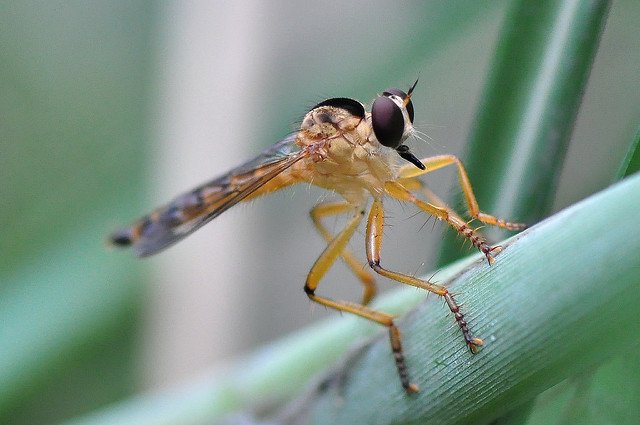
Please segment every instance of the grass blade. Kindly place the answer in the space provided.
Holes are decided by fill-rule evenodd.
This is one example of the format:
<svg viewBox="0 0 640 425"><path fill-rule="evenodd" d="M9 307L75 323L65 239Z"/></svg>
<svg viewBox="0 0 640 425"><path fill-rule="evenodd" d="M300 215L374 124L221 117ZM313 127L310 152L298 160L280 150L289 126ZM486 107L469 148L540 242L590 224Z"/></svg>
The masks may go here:
<svg viewBox="0 0 640 425"><path fill-rule="evenodd" d="M209 423L235 407L255 405L259 400L278 399L295 393L312 372L331 362L360 335L378 332L374 341L347 360L297 403L294 416L302 423L344 423L359 424L416 423L453 424L485 422L505 413L567 377L590 370L603 360L638 343L640 311L633 307L640 302L640 266L640 240L628 237L628 229L635 225L635 217L628 213L640 203L640 176L634 176L554 216L511 240L492 268L480 260L447 268L438 277L445 281L458 274L451 286L465 306L473 332L486 339L487 345L477 356L471 356L462 342L456 326L440 300L431 297L401 321L409 367L422 392L412 397L406 396L399 385L385 333L374 326L351 317L332 321L274 345L250 358L228 375L217 375L172 396L150 396L77 420L74 424L112 424L119 423L164 424L172 423L193 424ZM393 312L404 310L424 298L423 294L411 289L399 291L382 301L380 307Z"/></svg>
<svg viewBox="0 0 640 425"><path fill-rule="evenodd" d="M582 97L610 3L604 0L558 2L553 0L539 1L520 0L516 2L505 23L496 53L493 68L479 111L464 160L481 208L502 217L532 224L548 214ZM453 235L448 235L440 255L440 265L459 257L458 244ZM488 233L495 240L501 239L505 233Z"/></svg>

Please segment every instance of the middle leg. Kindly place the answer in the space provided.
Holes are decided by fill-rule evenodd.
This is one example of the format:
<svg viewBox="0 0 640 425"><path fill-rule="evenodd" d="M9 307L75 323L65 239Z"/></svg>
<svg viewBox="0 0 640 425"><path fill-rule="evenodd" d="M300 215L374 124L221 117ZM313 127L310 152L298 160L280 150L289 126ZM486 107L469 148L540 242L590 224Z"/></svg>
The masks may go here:
<svg viewBox="0 0 640 425"><path fill-rule="evenodd" d="M450 310L453 314L458 325L462 332L465 342L472 353L476 353L483 342L480 338L472 336L464 316L460 311L460 307L446 287L405 274L389 270L381 266L380 261L382 238L382 233L384 222L384 211L381 199L375 199L371 208L367 223L366 236L366 246L367 256L370 266L375 272L398 282L417 287L436 294L443 297Z"/></svg>
<svg viewBox="0 0 640 425"><path fill-rule="evenodd" d="M342 252L365 214L364 210L359 209L349 221L346 227L331 240L323 252L313 265L307 277L304 290L310 300L330 308L351 313L378 323L388 328L391 346L401 383L407 393L413 393L419 391L418 386L410 382L401 345L400 332L394 322L392 315L369 308L363 305L346 301L336 300L319 296L315 293L321 279Z"/></svg>
<svg viewBox="0 0 640 425"><path fill-rule="evenodd" d="M335 238L324 225L321 220L323 217L327 217L348 212L352 210L353 206L346 202L332 202L330 203L324 203L316 205L310 212L312 220L316 228L328 244ZM376 287L374 278L355 257L349 249L345 247L340 254L345 263L359 279L364 287L362 299L362 304L367 305L374 297L376 293Z"/></svg>

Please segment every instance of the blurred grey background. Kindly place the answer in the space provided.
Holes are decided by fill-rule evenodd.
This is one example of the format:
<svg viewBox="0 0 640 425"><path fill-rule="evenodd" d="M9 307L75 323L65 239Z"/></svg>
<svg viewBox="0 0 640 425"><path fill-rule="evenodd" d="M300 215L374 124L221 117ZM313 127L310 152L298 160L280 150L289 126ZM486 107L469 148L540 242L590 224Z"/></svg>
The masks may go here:
<svg viewBox="0 0 640 425"><path fill-rule="evenodd" d="M53 395L49 406L73 397L55 390L57 385L68 385L81 394L81 382L107 382L125 369L130 386L106 387L98 403L125 396L131 389L163 388L188 381L213 366L332 313L309 302L301 289L307 272L325 245L308 218L310 207L332 195L315 188L297 186L236 207L167 251L144 261L104 248L103 239L112 229L251 158L295 128L309 107L328 97L352 97L368 103L387 87L406 88L420 76L414 98L417 128L428 135L425 141L413 140L410 146L419 157L444 153L462 154L509 2L437 2L335 1L295 4L283 1L191 2L22 2L3 5L0 20L0 192L3 229L0 235L0 319L0 388L19 418L30 418L18 397L39 396L29 386L42 386ZM556 200L556 211L606 186L628 143L617 145L610 141L631 141L640 115L640 44L637 34L639 2L614 2L584 98ZM391 268L417 274L430 273L443 229L410 207L389 202L382 261ZM338 262L326 277L317 293L358 301L361 284ZM452 169L428 175L429 185L447 199L459 191ZM349 244L365 264L362 228ZM328 227L339 230L343 219L330 219ZM395 285L378 278L381 291Z"/></svg>

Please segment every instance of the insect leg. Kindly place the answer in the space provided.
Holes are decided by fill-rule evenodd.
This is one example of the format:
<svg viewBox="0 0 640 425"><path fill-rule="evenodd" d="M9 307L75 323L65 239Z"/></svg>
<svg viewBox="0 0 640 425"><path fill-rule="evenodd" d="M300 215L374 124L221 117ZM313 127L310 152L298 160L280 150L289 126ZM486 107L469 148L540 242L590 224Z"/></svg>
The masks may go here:
<svg viewBox="0 0 640 425"><path fill-rule="evenodd" d="M460 160L455 155L439 155L420 160L426 166L426 170L420 170L415 167L405 166L401 167L398 177L402 179L407 178L414 177L434 171L449 165L455 165L458 171L459 183L463 191L470 216L484 223L496 226L510 230L521 230L526 228L526 224L509 222L491 215L481 212L474 194L469 178L465 169Z"/></svg>
<svg viewBox="0 0 640 425"><path fill-rule="evenodd" d="M501 251L501 246L491 247L482 236L481 236L472 228L457 214L443 203L434 193L433 198L438 205L425 202L418 198L412 193L399 183L394 181L385 182L385 190L391 196L399 200L410 202L429 214L434 216L440 220L444 220L452 227L462 235L470 240L472 244L484 254L489 264L493 263L494 259L493 255ZM410 180L417 183L417 179L403 179L402 181ZM429 196L430 191L426 193Z"/></svg>
<svg viewBox="0 0 640 425"><path fill-rule="evenodd" d="M353 209L352 205L346 202L335 202L316 205L310 212L311 217L316 228L328 244L335 238L322 223L321 218L331 216L347 212ZM355 257L350 250L344 248L341 253L341 257L345 263L359 279L364 286L362 301L362 305L367 305L376 294L376 289L375 280L372 276Z"/></svg>
<svg viewBox="0 0 640 425"><path fill-rule="evenodd" d="M479 338L473 337L461 312L460 307L446 287L421 279L405 274L389 270L381 266L380 259L382 240L382 233L384 221L384 212L382 203L380 199L375 199L371 208L366 229L367 257L370 265L375 272L398 282L417 287L436 294L443 297L450 310L454 315L456 321L462 332L465 342L472 353L476 353L479 346L483 345L483 341Z"/></svg>
<svg viewBox="0 0 640 425"><path fill-rule="evenodd" d="M344 229L334 237L314 264L308 275L304 288L306 294L313 301L330 308L351 313L378 323L388 328L391 345L402 386L409 393L418 392L418 387L409 381L400 339L400 332L394 323L392 315L371 309L363 305L346 301L334 300L316 295L315 292L321 279L344 249L344 248L363 218L365 211L359 208Z"/></svg>

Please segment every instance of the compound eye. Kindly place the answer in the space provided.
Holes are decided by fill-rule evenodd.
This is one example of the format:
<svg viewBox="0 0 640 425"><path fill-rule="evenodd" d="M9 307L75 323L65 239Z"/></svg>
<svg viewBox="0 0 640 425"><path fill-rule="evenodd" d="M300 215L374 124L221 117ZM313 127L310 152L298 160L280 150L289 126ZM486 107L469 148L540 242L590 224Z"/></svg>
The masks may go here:
<svg viewBox="0 0 640 425"><path fill-rule="evenodd" d="M404 132L405 125L404 118L401 108L395 102L385 95L379 97L373 102L371 113L373 131L378 141L383 145L394 149L400 146L402 136Z"/></svg>
<svg viewBox="0 0 640 425"><path fill-rule="evenodd" d="M400 97L403 101L407 98L407 94L403 91L399 89L395 88L391 88L382 93L386 96L393 95ZM407 112L411 122L412 124L414 121L414 108L411 100L410 99L408 103L406 106Z"/></svg>

